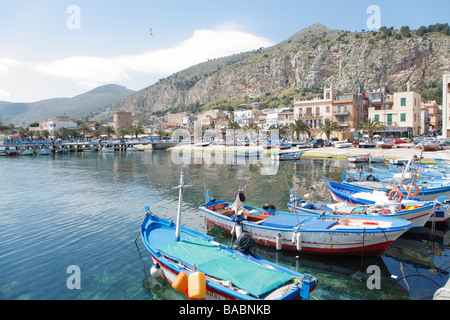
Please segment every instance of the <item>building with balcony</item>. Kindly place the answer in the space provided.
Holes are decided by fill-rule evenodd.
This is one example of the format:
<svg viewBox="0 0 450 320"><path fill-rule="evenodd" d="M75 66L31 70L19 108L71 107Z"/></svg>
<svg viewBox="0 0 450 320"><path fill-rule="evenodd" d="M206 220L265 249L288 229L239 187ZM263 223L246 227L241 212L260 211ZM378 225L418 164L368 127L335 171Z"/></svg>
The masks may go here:
<svg viewBox="0 0 450 320"><path fill-rule="evenodd" d="M234 121L236 122L242 127L251 123L255 122L259 122L259 116L263 115L262 114L262 111L258 109L250 109L246 110L240 110L234 111Z"/></svg>
<svg viewBox="0 0 450 320"><path fill-rule="evenodd" d="M77 127L77 123L71 120L69 117L65 116L60 116L46 120L41 123L40 122L39 130L46 130L51 134L61 129L61 128L72 129Z"/></svg>
<svg viewBox="0 0 450 320"><path fill-rule="evenodd" d="M421 95L418 93L413 91L409 91L409 84L408 86L408 91L395 93L392 95L382 91L378 91L369 93L369 110L368 114L369 118L374 118L384 125L384 132L379 133L385 136L410 137L421 133Z"/></svg>
<svg viewBox="0 0 450 320"><path fill-rule="evenodd" d="M444 138L450 138L450 74L447 74L443 75L443 96L442 103L443 101L442 110L442 134Z"/></svg>
<svg viewBox="0 0 450 320"><path fill-rule="evenodd" d="M352 138L352 134L358 131L358 127L360 123L366 120L368 114L367 109L367 104L364 103L364 96L361 94L348 94L346 95L340 95L335 97L337 98L333 101L332 108L333 112L331 120L340 124L341 128L341 139Z"/></svg>
<svg viewBox="0 0 450 320"><path fill-rule="evenodd" d="M427 116L421 119L423 126L422 129L422 133L428 133L441 132L442 128L442 107L438 105L434 99L433 101L428 101L423 103L423 107L425 108L425 112L421 113Z"/></svg>
<svg viewBox="0 0 450 320"><path fill-rule="evenodd" d="M307 123L312 130L317 130L319 127L319 123L325 121L325 119L332 119L333 112L332 109L333 103L339 91L331 86L328 88L324 88L324 99L317 99L302 101L294 101L294 120L301 120Z"/></svg>

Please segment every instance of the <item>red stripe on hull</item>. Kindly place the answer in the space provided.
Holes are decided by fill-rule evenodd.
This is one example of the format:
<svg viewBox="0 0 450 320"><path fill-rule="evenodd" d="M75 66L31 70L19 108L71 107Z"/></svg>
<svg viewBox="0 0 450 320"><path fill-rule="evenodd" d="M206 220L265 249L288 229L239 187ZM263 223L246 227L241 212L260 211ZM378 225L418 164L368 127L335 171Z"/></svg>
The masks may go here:
<svg viewBox="0 0 450 320"><path fill-rule="evenodd" d="M364 256L378 257L382 255L385 251L390 246L393 241L384 242L372 245L367 245L363 247L361 242L361 247L347 248L321 248L308 246L308 242L303 242L300 252L304 253L317 254L345 255L360 255L364 252ZM268 240L258 238L259 235L247 232L246 233L256 236L255 241L260 244L272 247L276 247L276 242ZM228 226L219 224L210 220L207 218L208 225L213 225L229 233L231 230ZM291 245L283 244L281 249L298 252L296 245ZM335 244L332 246L347 245L352 245L350 244Z"/></svg>

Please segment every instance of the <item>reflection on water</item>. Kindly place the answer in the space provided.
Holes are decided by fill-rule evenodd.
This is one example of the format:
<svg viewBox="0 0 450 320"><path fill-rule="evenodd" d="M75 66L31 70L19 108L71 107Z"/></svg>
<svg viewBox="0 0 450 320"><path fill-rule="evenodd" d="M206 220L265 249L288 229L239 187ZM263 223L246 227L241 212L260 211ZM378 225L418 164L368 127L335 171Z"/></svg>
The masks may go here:
<svg viewBox="0 0 450 320"><path fill-rule="evenodd" d="M176 219L178 193L171 188L178 185L180 170L185 171L186 183L194 185L184 193L183 214L183 225L211 235L228 245L232 238L226 233L217 229L208 230L197 207L204 202L207 188L216 199L231 200L239 187L246 185L247 204L261 207L264 203L271 203L281 210L287 210L290 187L298 195L310 193L316 200L331 201L331 195L322 182L324 176L339 182L347 161L302 158L299 162L282 164L275 175L262 175L259 162L224 164L206 162L177 165L171 161L170 151L148 151L136 153L82 153L51 157L38 157L0 158L0 174L2 181L0 228L0 299L186 299L164 282L149 276L151 260L139 237L135 243L144 214L144 206L149 205L155 214L166 219ZM448 226L432 230L426 227L421 233L404 235L392 245L381 258L346 258L277 252L271 248L256 246L254 252L266 259L305 273L311 273L319 279L319 285L312 295L314 299L430 299L433 293L447 281L449 264ZM78 265L81 270L81 290L68 290L66 268L71 265ZM367 282L373 280L367 270L374 265L380 269L380 289L368 289Z"/></svg>

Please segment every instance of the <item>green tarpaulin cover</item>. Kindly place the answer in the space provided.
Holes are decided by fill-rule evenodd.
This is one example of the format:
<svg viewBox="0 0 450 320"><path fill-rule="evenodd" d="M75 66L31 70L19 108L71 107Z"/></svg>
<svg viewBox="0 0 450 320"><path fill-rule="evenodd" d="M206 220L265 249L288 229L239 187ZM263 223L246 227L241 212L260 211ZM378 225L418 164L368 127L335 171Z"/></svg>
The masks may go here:
<svg viewBox="0 0 450 320"><path fill-rule="evenodd" d="M287 282L293 278L292 276L263 267L243 258L236 256L229 252L205 240L199 239L191 239L173 243L160 248L160 251L179 260L191 265L196 265L197 270L222 280L228 280L238 287L246 291L255 296L260 296L276 288L282 284Z"/></svg>

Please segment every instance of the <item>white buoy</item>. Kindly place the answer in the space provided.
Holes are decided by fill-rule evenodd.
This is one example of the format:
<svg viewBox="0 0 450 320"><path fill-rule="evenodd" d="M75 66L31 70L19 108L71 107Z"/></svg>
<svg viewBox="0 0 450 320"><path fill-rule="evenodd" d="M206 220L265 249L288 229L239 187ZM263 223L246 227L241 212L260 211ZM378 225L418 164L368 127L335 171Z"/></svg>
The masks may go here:
<svg viewBox="0 0 450 320"><path fill-rule="evenodd" d="M302 236L300 232L298 232L296 236L296 247L298 251L301 251L302 249Z"/></svg>
<svg viewBox="0 0 450 320"><path fill-rule="evenodd" d="M242 225L241 224L237 224L235 229L236 233L236 238L238 238L242 235L243 231Z"/></svg>
<svg viewBox="0 0 450 320"><path fill-rule="evenodd" d="M281 250L281 235L282 234L278 233L276 239L276 250L279 250L277 251Z"/></svg>
<svg viewBox="0 0 450 320"><path fill-rule="evenodd" d="M162 274L162 270L158 263L156 263L151 267L150 272L151 276L155 278L160 277Z"/></svg>

